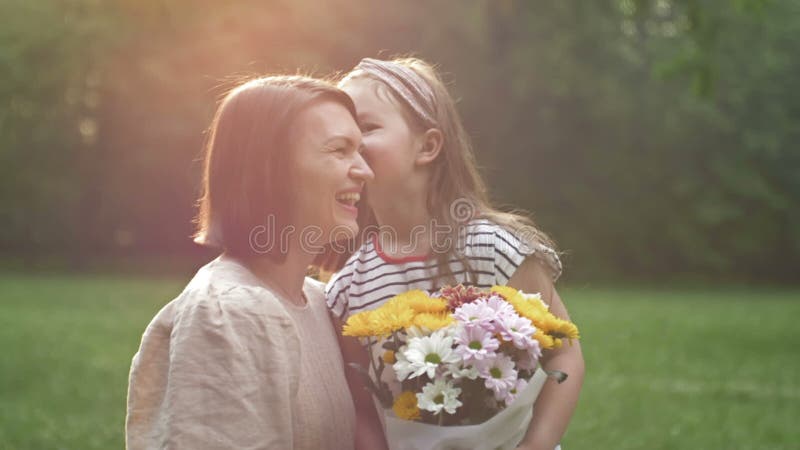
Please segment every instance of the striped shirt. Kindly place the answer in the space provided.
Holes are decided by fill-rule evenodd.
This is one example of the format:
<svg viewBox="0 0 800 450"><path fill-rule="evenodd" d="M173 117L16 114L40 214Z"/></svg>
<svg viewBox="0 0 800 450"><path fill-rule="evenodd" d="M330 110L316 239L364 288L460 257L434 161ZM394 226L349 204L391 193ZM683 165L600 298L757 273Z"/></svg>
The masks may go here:
<svg viewBox="0 0 800 450"><path fill-rule="evenodd" d="M437 261L435 257L428 256L393 258L384 254L374 234L350 257L343 268L331 278L326 287L326 297L328 306L336 316L343 320L356 312L377 308L394 296L412 289L420 289L433 293L448 283L445 279L436 280ZM462 239L458 246L476 277L474 284L470 282L468 269L454 255L450 260L450 267L457 283L471 284L481 288L489 288L494 285L505 285L526 258L533 255L539 258L550 270L554 280L561 275L561 262L553 249L540 244L527 244L506 229L488 220L476 220L469 223L462 232Z"/></svg>

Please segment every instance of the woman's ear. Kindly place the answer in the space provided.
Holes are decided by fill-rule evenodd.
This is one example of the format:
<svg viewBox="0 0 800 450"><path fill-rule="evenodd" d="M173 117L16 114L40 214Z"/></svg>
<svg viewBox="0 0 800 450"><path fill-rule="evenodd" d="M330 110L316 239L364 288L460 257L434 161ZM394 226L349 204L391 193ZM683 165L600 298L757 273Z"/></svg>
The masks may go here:
<svg viewBox="0 0 800 450"><path fill-rule="evenodd" d="M421 143L421 146L416 156L415 161L415 165L427 165L434 161L440 153L443 145L443 135L441 131L435 128L431 128L424 132L420 139Z"/></svg>

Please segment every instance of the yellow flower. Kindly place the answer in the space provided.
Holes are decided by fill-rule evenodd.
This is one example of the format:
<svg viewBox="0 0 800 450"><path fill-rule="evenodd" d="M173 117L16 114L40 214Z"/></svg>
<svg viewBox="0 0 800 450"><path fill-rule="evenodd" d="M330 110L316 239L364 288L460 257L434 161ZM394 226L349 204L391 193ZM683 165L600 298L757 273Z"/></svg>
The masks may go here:
<svg viewBox="0 0 800 450"><path fill-rule="evenodd" d="M343 331L342 332L343 336L360 337L370 337L375 336L375 333L371 319L372 311L364 311L359 313L351 315L347 320L343 327Z"/></svg>
<svg viewBox="0 0 800 450"><path fill-rule="evenodd" d="M420 411L417 404L417 398L415 393L410 391L405 391L396 398L392 408L396 415L400 418L406 420L418 420L420 417Z"/></svg>
<svg viewBox="0 0 800 450"><path fill-rule="evenodd" d="M537 329L546 330L549 317L552 317L552 314L542 308L535 306L535 303L527 300L524 300L520 302L516 301L512 304L519 315L530 320ZM536 300L537 304L538 300Z"/></svg>
<svg viewBox="0 0 800 450"><path fill-rule="evenodd" d="M505 298L508 302L513 304L512 301L524 301L525 299L520 293L519 291L515 289L508 286L502 286L496 285L491 288L490 292L495 292L499 294Z"/></svg>
<svg viewBox="0 0 800 450"><path fill-rule="evenodd" d="M550 329L546 332L555 339L567 339L571 341L574 339L579 339L579 331L576 325L569 321L557 318L555 318Z"/></svg>
<svg viewBox="0 0 800 450"><path fill-rule="evenodd" d="M382 358L384 362L385 363L390 365L395 363L396 361L395 352L391 350L388 350L383 353Z"/></svg>
<svg viewBox="0 0 800 450"><path fill-rule="evenodd" d="M538 340L542 349L561 348L564 339L571 341L574 339L579 339L579 332L577 326L573 323L569 321L561 319L549 313L541 318L541 323L535 325L537 330L533 337Z"/></svg>
<svg viewBox="0 0 800 450"><path fill-rule="evenodd" d="M491 290L501 295L513 306L517 313L531 321L537 330L533 337L538 340L542 349L560 348L564 339L570 340L579 339L579 332L577 326L569 321L561 319L550 312L548 306L534 295L526 295L519 291L507 286L493 286Z"/></svg>
<svg viewBox="0 0 800 450"><path fill-rule="evenodd" d="M412 290L394 297L389 301L404 304L413 309L415 313L437 313L444 312L447 308L447 303L444 299L430 297L427 293L421 290Z"/></svg>
<svg viewBox="0 0 800 450"><path fill-rule="evenodd" d="M556 347L555 342L552 337L547 335L541 330L537 329L535 333L533 333L533 338L539 341L539 346L544 350L549 350Z"/></svg>
<svg viewBox="0 0 800 450"><path fill-rule="evenodd" d="M429 313L421 313L416 316L413 321L413 325L422 328L423 330L432 332L450 325L454 322L454 320L450 313L444 312L446 313L439 313L435 314Z"/></svg>
<svg viewBox="0 0 800 450"><path fill-rule="evenodd" d="M522 296L519 291L515 289L510 286L501 286L497 284L492 287L489 291L496 292L501 295L507 299L513 298L517 296Z"/></svg>
<svg viewBox="0 0 800 450"><path fill-rule="evenodd" d="M550 334L550 331L558 326L559 319L553 314L548 312L548 313L535 316L534 320L532 319L536 328L547 334Z"/></svg>
<svg viewBox="0 0 800 450"><path fill-rule="evenodd" d="M538 329L542 320L542 316L550 314L546 305L536 297L527 297L517 290L507 286L492 286L491 291L499 294L505 298L508 303L512 305L518 314L532 321Z"/></svg>
<svg viewBox="0 0 800 450"><path fill-rule="evenodd" d="M411 326L415 315L413 309L401 302L390 302L386 303L379 308L372 311L370 323L375 336L387 336L396 331Z"/></svg>
<svg viewBox="0 0 800 450"><path fill-rule="evenodd" d="M539 296L526 298L523 296L524 299L530 307L532 309L536 311L541 314L551 314L549 311L549 307Z"/></svg>

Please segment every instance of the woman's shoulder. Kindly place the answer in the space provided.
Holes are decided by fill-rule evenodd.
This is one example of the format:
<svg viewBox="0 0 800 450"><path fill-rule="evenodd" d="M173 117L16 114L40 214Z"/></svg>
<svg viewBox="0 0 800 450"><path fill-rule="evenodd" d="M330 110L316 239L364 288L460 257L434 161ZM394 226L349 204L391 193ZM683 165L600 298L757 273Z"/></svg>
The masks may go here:
<svg viewBox="0 0 800 450"><path fill-rule="evenodd" d="M164 307L160 313L162 321L170 321L173 325L194 323L221 324L225 321L243 321L255 324L266 321L289 321L290 317L281 301L271 292L255 282L246 270L233 261L217 258L199 269L192 279L178 296Z"/></svg>
<svg viewBox="0 0 800 450"><path fill-rule="evenodd" d="M318 280L308 276L306 276L304 282L303 290L307 297L309 301L313 301L315 299L324 298L325 294L325 284Z"/></svg>

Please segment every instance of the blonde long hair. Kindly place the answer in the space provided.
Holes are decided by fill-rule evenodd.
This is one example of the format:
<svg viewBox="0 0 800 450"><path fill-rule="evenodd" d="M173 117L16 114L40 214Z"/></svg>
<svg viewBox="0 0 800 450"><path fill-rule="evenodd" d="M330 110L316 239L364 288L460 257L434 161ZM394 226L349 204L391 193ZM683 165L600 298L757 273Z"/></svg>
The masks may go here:
<svg viewBox="0 0 800 450"><path fill-rule="evenodd" d="M421 113L432 118L444 137L440 154L433 163L426 203L427 211L437 223L446 225L451 232L448 242L458 243L465 226L471 219L485 219L495 223L515 235L528 245L539 244L555 248L553 241L535 225L532 219L520 211L504 212L492 206L486 185L480 173L470 140L465 130L453 99L435 68L430 64L418 58L404 57L383 62L391 76L392 66L397 66L398 76L409 69L424 81L432 94L432 101L411 98L407 100L409 93L414 96L413 89L400 96L381 78L357 67L345 75L339 83L340 87L352 80L369 79L380 83L396 102L412 129L425 130L430 126L420 112L420 108L433 109ZM454 245L437 253L438 278L454 284L455 280L450 264L451 257L456 257L468 271L470 282L475 282L476 278L467 258ZM377 226L375 217L363 198L359 205L359 223L361 231L357 237L356 248L362 244L367 237L365 233ZM341 269L350 254L323 258L321 266L325 271L335 271Z"/></svg>

